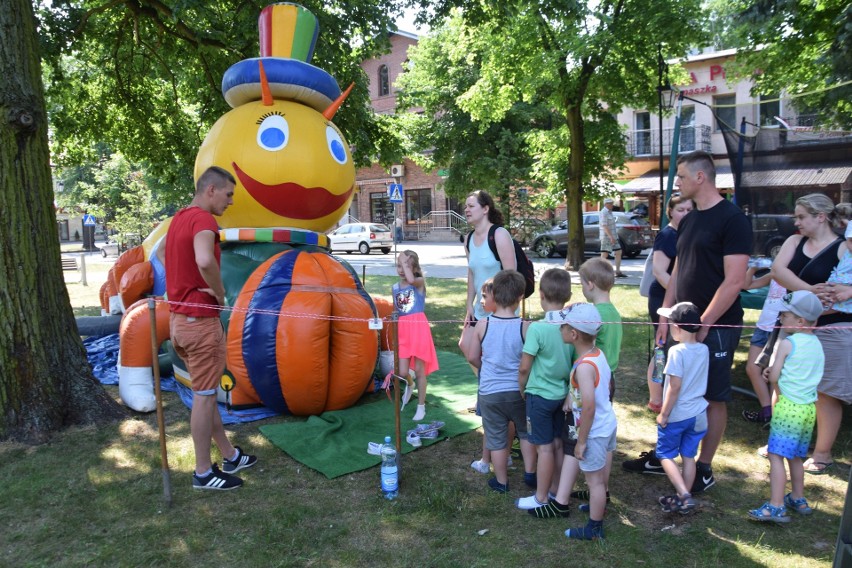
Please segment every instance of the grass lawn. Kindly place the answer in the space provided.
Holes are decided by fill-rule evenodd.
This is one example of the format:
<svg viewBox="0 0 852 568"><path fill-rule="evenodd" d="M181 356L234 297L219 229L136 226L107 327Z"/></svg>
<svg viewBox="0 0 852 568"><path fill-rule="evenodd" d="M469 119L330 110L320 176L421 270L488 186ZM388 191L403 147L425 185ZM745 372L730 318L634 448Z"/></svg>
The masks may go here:
<svg viewBox="0 0 852 568"><path fill-rule="evenodd" d="M100 428L76 428L57 434L50 443L35 447L0 443L0 525L6 527L0 538L3 566L414 566L631 566L638 565L709 566L830 566L849 475L851 431L848 411L833 455L838 463L826 476L806 476L806 495L815 512L812 517L796 517L787 527L756 523L746 519L746 511L769 499L768 462L753 451L765 442L768 431L740 419L740 412L757 404L741 394L729 405L728 430L713 466L718 485L698 497L699 509L690 516L662 514L655 498L672 490L665 477L623 473L620 463L654 447L656 430L652 415L645 410L648 327L626 323L615 407L619 419L618 444L610 486L613 499L605 517L605 542L569 542L562 533L567 527L585 524L587 516L574 508L570 519L538 520L515 508L513 499L530 494L522 483L522 466L510 469L511 496L493 494L485 485L487 477L468 468L481 450L481 429L405 455L400 497L391 503L380 498L378 467L329 480L273 447L257 430L259 423L229 427L232 439L261 458L257 467L245 472L246 485L235 493L195 492L189 486L194 457L189 432L189 413L173 393L165 393L166 427L174 502L170 508L164 506L155 415L129 414L125 421ZM428 312L438 348L455 352L465 292L463 280L429 280ZM79 273L65 273L72 302L79 316L98 313L97 291L109 265L90 262L87 288L75 283ZM636 287L618 286L612 296L626 322L645 322L647 308ZM388 295L393 277L368 276L366 287L373 295ZM747 344L742 341L734 383L747 387L743 365ZM529 315L541 316L537 300ZM262 423L304 419L280 417ZM575 286L575 300L581 300L580 288ZM117 397L117 387L105 387Z"/></svg>

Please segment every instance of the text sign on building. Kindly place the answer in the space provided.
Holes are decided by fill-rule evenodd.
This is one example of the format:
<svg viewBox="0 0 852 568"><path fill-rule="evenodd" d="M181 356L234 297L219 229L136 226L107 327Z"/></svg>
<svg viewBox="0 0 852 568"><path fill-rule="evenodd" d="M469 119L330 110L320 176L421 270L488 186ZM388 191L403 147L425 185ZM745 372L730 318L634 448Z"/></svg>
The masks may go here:
<svg viewBox="0 0 852 568"><path fill-rule="evenodd" d="M403 194L404 192L402 184L390 184L388 187L388 195L390 203L403 203Z"/></svg>
<svg viewBox="0 0 852 568"><path fill-rule="evenodd" d="M89 214L85 214L83 217L83 226L96 226L96 222L95 217Z"/></svg>

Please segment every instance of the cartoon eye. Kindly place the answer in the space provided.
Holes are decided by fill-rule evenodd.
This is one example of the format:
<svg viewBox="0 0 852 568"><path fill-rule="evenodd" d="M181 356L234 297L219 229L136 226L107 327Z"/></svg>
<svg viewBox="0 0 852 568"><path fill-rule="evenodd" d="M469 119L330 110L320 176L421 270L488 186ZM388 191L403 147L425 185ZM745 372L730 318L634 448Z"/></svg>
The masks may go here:
<svg viewBox="0 0 852 568"><path fill-rule="evenodd" d="M326 132L326 136L329 150L331 155L335 161L342 165L347 162L347 156L343 141L339 133L331 126L327 126Z"/></svg>
<svg viewBox="0 0 852 568"><path fill-rule="evenodd" d="M289 126L286 120L283 116L276 114L271 114L263 119L259 127L257 137L257 142L260 147L268 151L277 151L283 149L287 144L289 140Z"/></svg>

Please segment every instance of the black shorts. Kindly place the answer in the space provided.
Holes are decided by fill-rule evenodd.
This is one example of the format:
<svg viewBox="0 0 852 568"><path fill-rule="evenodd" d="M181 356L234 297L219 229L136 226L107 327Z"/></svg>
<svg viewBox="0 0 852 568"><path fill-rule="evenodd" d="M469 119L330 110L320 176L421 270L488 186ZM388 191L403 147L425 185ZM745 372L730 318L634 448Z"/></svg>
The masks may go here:
<svg viewBox="0 0 852 568"><path fill-rule="evenodd" d="M731 379L731 371L734 355L739 343L742 332L742 327L712 327L704 341L709 350L709 361L707 390L705 394L705 399L714 402L726 402L732 399Z"/></svg>

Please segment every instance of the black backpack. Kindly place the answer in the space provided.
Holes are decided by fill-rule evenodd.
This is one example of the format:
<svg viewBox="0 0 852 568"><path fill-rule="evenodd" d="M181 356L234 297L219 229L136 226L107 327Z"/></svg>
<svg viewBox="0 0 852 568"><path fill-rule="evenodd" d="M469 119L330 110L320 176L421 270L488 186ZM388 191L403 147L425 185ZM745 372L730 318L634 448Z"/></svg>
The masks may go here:
<svg viewBox="0 0 852 568"><path fill-rule="evenodd" d="M533 263L529 259L518 242L513 237L512 242L514 246L516 259L517 271L524 277L526 285L524 294L524 298L528 298L534 293L535 287L535 275ZM492 225L489 230L487 242L496 260L500 261L495 238L495 233L498 227L497 225ZM470 240L473 234L472 230L468 235L464 245L469 253Z"/></svg>

